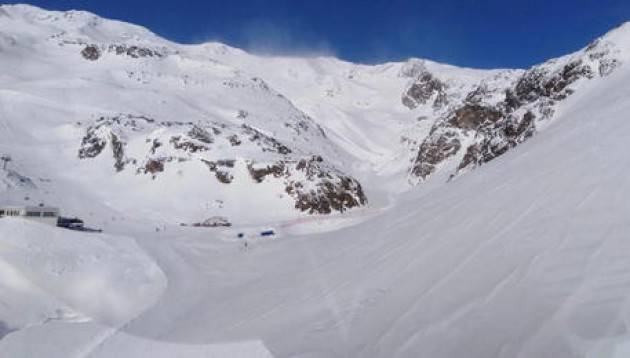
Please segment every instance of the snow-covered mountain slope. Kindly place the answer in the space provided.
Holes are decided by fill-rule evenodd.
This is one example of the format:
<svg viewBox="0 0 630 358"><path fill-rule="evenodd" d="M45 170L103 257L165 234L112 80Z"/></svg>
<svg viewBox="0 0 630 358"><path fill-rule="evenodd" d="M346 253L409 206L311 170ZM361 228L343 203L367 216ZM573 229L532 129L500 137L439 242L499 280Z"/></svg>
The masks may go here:
<svg viewBox="0 0 630 358"><path fill-rule="evenodd" d="M526 70L483 70L465 69L417 59L371 66L354 64L327 57L306 58L257 56L222 44L180 45L160 38L144 28L102 18L86 12L52 12L25 5L13 5L0 7L0 62L4 70L0 77L0 151L15 156L14 164L24 172L12 171L37 186L37 176L47 179L47 190L13 190L11 201L27 196L33 201L57 201L73 210L76 200L57 189L67 185L94 194L94 200L122 213L190 224L219 216L236 223L255 223L294 217L298 215L337 213L367 205L384 206L390 193L405 192L418 183L441 185L455 175L466 172L498 156L534 135L554 119L565 98L622 67L629 48L627 26L621 27L579 52Z"/></svg>
<svg viewBox="0 0 630 358"><path fill-rule="evenodd" d="M412 153L417 149L417 141L427 135L430 125L418 122L437 116L432 106L414 102L406 93L419 77L427 73L439 76L448 94L444 96L455 101L474 89L482 80L518 73L519 71L494 71L459 68L425 60L413 59L403 63L387 63L380 65L363 65L346 62L330 57L303 58L295 57L269 57L253 55L218 43L202 44L202 56L215 58L219 61L252 71L283 93L319 123L333 141L350 153L355 160L353 167L357 175L369 176L368 180L379 180L380 186L390 181L390 190L401 189L400 183L405 184L406 175L409 170Z"/></svg>
<svg viewBox="0 0 630 358"><path fill-rule="evenodd" d="M609 357L629 339L628 288L630 273L628 233L630 159L626 156L630 86L627 67L566 100L566 108L545 132L483 168L429 193L409 196L386 214L350 229L296 240L286 240L255 248L245 256L241 252L213 254L213 249L192 238L182 246L195 248L192 255L204 261L198 282L210 282L186 300L190 306L168 312L168 305L159 305L129 328L129 333L182 342L222 341L252 336L260 337L277 356L341 357L346 356L383 357ZM239 273L215 275L216 271L232 265L240 268ZM168 329L153 328L168 323Z"/></svg>
<svg viewBox="0 0 630 358"><path fill-rule="evenodd" d="M28 168L43 167L53 182L68 181L97 195L97 200L123 212L178 220L182 222L199 221L218 214L242 222L285 217L301 213L328 213L341 211L366 204L367 200L358 181L341 170L347 162L342 151L331 142L319 125L261 79L209 58L196 60L186 54L182 47L158 38L142 28L99 18L84 12L49 12L28 6L3 6L0 15L2 77L0 103L1 151L13 155L15 165L25 168L24 177L36 175Z"/></svg>
<svg viewBox="0 0 630 358"><path fill-rule="evenodd" d="M628 57L630 45L628 24L615 30L576 53L544 63L527 70L478 70L461 68L415 59L406 62L367 66L343 62L332 58L316 58L310 59L254 56L219 44L207 44L208 53L224 62L259 71L261 77L283 92L304 111L320 121L321 125L340 146L349 150L361 165L369 167L399 186L400 174L409 172L410 183L424 182L436 174L440 183L493 159L532 136L554 118L559 104L574 92L589 86L589 80L605 77L615 71Z"/></svg>
<svg viewBox="0 0 630 358"><path fill-rule="evenodd" d="M455 170L450 169L452 176L474 168L499 156L534 135L540 128L544 128L555 117L556 111L565 108L564 101L576 92L588 91L595 80L600 80L610 75L630 56L630 26L625 25L596 41L584 49L573 54L538 65L512 78L504 77L505 81L489 82L484 80L460 103L438 117L431 129L430 135L424 139L412 167L411 174L424 181L442 167L458 163ZM420 82L420 94L436 92L436 102L440 97L440 87L431 91L431 85L424 78Z"/></svg>
<svg viewBox="0 0 630 358"><path fill-rule="evenodd" d="M157 37L145 29L79 12L52 12L22 5L0 7L0 90L0 153L12 155L7 170L0 169L0 203L47 202L104 229L106 234L77 233L16 220L0 219L0 357L41 356L56 357L213 356L338 357L471 357L475 358L552 357L622 358L630 351L628 230L630 160L626 152L630 105L630 25L622 25L579 52L524 70L480 71L415 60L371 66L351 64L330 58L286 58L257 56L219 44L179 45ZM236 226L231 229L202 229L178 225L224 215ZM258 238L261 229L274 228L275 239ZM347 211L344 215L306 216L310 214ZM368 196L374 208L362 208Z"/></svg>
<svg viewBox="0 0 630 358"><path fill-rule="evenodd" d="M226 342L261 341L277 357L472 357L476 358L553 357L623 358L630 348L628 305L630 274L628 231L630 157L626 156L630 86L630 68L624 67L567 98L556 120L543 132L475 171L428 192L418 190L399 197L391 209L350 228L315 235L297 236L290 227L279 240L252 240L246 252L241 243L229 240L233 232L215 232L213 236L186 228L171 227L157 234L129 223L108 228L135 236L138 242L159 264L169 281L165 293L152 308L118 329L80 325L69 323L48 324L10 333L0 343L0 357L4 344L18 354L35 350L41 337L75 338L73 342L51 348L48 354L73 358L67 347L90 347L89 356L126 356L171 346L172 352Z"/></svg>

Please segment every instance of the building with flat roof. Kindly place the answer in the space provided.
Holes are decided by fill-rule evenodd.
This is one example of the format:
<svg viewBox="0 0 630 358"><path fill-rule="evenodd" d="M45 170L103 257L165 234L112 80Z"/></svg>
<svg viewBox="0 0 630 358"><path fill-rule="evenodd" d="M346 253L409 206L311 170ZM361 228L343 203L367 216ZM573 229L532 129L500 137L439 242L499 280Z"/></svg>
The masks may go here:
<svg viewBox="0 0 630 358"><path fill-rule="evenodd" d="M7 217L20 217L29 220L56 226L59 215L59 208L43 206L0 206L0 218Z"/></svg>

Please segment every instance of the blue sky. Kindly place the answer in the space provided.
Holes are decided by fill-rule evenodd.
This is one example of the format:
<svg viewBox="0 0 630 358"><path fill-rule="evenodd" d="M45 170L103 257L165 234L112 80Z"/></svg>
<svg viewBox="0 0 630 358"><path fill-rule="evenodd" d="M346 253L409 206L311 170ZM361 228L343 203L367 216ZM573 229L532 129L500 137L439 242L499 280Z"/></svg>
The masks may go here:
<svg viewBox="0 0 630 358"><path fill-rule="evenodd" d="M576 50L620 23L630 20L630 0L458 0L413 1L409 0L314 0L308 1L292 0L206 0L134 0L124 1L108 0L41 0L28 3L55 10L78 9L92 11L102 16L137 23L171 40L188 43L216 40L238 47L262 53L303 54L331 54L350 61L372 63L418 57L464 66L487 68L506 67L525 67Z"/></svg>

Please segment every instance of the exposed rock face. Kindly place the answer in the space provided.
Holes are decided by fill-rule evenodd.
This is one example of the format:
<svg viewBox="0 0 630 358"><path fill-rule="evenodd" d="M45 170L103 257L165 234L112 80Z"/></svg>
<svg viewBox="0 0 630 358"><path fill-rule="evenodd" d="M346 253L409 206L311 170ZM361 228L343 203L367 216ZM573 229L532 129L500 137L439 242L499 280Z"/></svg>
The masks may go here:
<svg viewBox="0 0 630 358"><path fill-rule="evenodd" d="M144 116L128 115L116 115L109 117L101 117L87 127L78 152L79 158L88 159L98 157L110 146L116 172L126 171L128 167L136 169L132 173L139 175L150 175L154 180L172 170L179 170L177 163L188 162L199 163L208 169L221 185L231 185L239 172L237 162L246 165L248 176L239 180L249 180L253 186L269 180L280 180L278 195L287 195L293 199L297 210L311 214L327 214L339 212L367 204L367 200L359 182L326 163L322 157L317 155L296 159L287 155L294 153L291 149L273 137L249 125L218 125L211 122L199 123L168 121L158 121ZM254 150L268 157L277 158L267 162L256 162L244 159L212 159L216 154L213 148L220 148L224 156L226 148L239 151L241 146L248 146L248 150ZM239 138L247 138L246 143L242 142ZM128 148L135 148L132 155ZM142 152L138 152L137 148L144 148Z"/></svg>
<svg viewBox="0 0 630 358"><path fill-rule="evenodd" d="M146 174L147 173L156 174L156 173L165 171L164 170L164 164L162 160L156 160L152 159L146 162L144 169Z"/></svg>
<svg viewBox="0 0 630 358"><path fill-rule="evenodd" d="M536 67L526 72L518 81L513 90L520 104L533 102L543 97L553 100L563 100L573 92L566 87L581 78L593 78L594 74L591 68L580 59L565 64L559 71L551 72L543 66Z"/></svg>
<svg viewBox="0 0 630 358"><path fill-rule="evenodd" d="M428 103L433 98L433 108L441 108L448 103L445 91L446 85L427 71L422 71L417 75L417 79L409 87L402 96L402 102L407 108L414 109L420 105Z"/></svg>
<svg viewBox="0 0 630 358"><path fill-rule="evenodd" d="M213 139L211 134L206 130L196 125L191 128L192 129L188 132L188 136L191 138L207 144L211 144L213 143ZM214 128L214 130L218 132L217 134L221 133L218 129Z"/></svg>
<svg viewBox="0 0 630 358"><path fill-rule="evenodd" d="M507 105L494 107L479 105L464 104L446 116L435 125L430 136L422 142L411 170L412 175L422 180L426 180L436 169L443 162L458 153L462 148L466 138L472 138L472 143L464 148L465 152L455 174L457 174L489 161L503 154L508 150L532 136L535 132L535 121L536 117L530 110L521 115L507 110Z"/></svg>
<svg viewBox="0 0 630 358"><path fill-rule="evenodd" d="M101 55L101 51L99 49L96 45L88 45L81 51L81 55L87 60L94 61L98 60Z"/></svg>
<svg viewBox="0 0 630 358"><path fill-rule="evenodd" d="M83 138L81 144L78 154L79 159L93 158L97 156L102 152L106 145L107 141L98 131L99 127L88 127L86 134Z"/></svg>
<svg viewBox="0 0 630 358"><path fill-rule="evenodd" d="M432 172L433 173L438 165L450 157L456 154L461 148L461 143L458 137L457 131L440 129L433 132L421 145L417 157L411 170L412 175L426 180Z"/></svg>
<svg viewBox="0 0 630 358"><path fill-rule="evenodd" d="M535 132L535 117L531 112L526 112L520 120L513 116L509 116L498 126L493 126L486 129L482 132L483 140L468 147L467 151L457 169L457 174L487 162L503 154L520 143L531 137Z"/></svg>
<svg viewBox="0 0 630 358"><path fill-rule="evenodd" d="M465 104L465 105L455 111L450 119L448 119L448 123L454 127L466 130L473 130L477 129L483 125L490 125L496 122L502 118L503 113L493 108L480 105Z"/></svg>
<svg viewBox="0 0 630 358"><path fill-rule="evenodd" d="M598 76L606 76L619 65L619 61L612 57L612 50L605 44L595 43L582 53L558 60L553 60L525 71L505 87L490 88L483 82L474 87L461 101L452 103L446 111L435 112L438 116L429 134L420 144L410 170L410 178L412 182L424 181L447 161L458 158L459 162L450 177L468 171L501 155L535 134L537 123L551 118L555 112L555 105L569 96L576 90L572 86L580 81L586 81ZM440 93L443 87L433 81L423 70L417 80L404 95L408 104L418 105L426 103L428 99Z"/></svg>
<svg viewBox="0 0 630 358"><path fill-rule="evenodd" d="M102 56L103 52L119 55L125 55L135 59L149 57L163 58L166 54L166 49L159 50L145 47L141 47L133 45L120 44L102 45L90 44L85 46L81 52L81 54L86 60L95 61L99 59ZM64 44L72 44L71 42L65 41Z"/></svg>
<svg viewBox="0 0 630 358"><path fill-rule="evenodd" d="M304 212L311 214L329 214L334 211L343 212L348 209L364 205L367 203L365 196L359 183L355 180L348 177L341 177L339 183L334 183L330 181L325 181L319 185L317 189L306 192L297 192L296 208Z"/></svg>
<svg viewBox="0 0 630 358"><path fill-rule="evenodd" d="M317 155L297 161L282 161L266 165L250 163L248 169L252 178L258 183L262 182L269 176L277 179L281 178L285 181L285 192L295 200L295 208L309 214L329 214L333 212L342 212L349 209L367 204L367 199L358 181L325 164L323 159ZM303 181L294 178L304 177ZM295 175L297 171L303 175Z"/></svg>
<svg viewBox="0 0 630 358"><path fill-rule="evenodd" d="M136 132L150 132L155 131L162 132L159 128L176 130L177 134L169 137L167 141L171 148L182 153L183 157L176 158L171 155L164 160L159 160L162 164L176 159L181 160L191 160L190 155L203 152L209 152L215 141L215 136L221 136L222 141L227 141L232 147L241 145L239 134L246 137L263 152L271 152L286 155L292 153L291 149L276 139L248 125L230 128L219 125L206 125L194 124L190 122L158 121L143 116L127 115L118 115L110 117L101 117L86 129L86 133L82 140L78 153L80 159L94 158L99 155L109 143L111 147L115 161L114 165L117 171L122 171L127 163L140 161L136 159L126 159L124 148L126 144L123 133L127 131ZM158 156L157 152L165 150L164 141L150 136L144 141L151 146L148 150L150 155ZM139 172L155 174L155 164L148 160L142 168L146 169L147 163L152 169ZM218 170L216 174L224 181L230 180L229 176L225 176ZM219 165L229 163L229 161L218 161Z"/></svg>
<svg viewBox="0 0 630 358"><path fill-rule="evenodd" d="M132 45L118 44L108 45L108 51L117 55L126 55L133 58L150 57L162 57L164 56L163 52L145 47L141 47Z"/></svg>
<svg viewBox="0 0 630 358"><path fill-rule="evenodd" d="M85 136L82 139L80 147L78 151L78 157L81 159L87 159L99 156L107 146L109 144L111 148L114 161L114 167L118 173L123 171L128 163L136 161L126 157L125 149L126 143L124 139L122 128L128 127L137 129L139 125L138 121L142 121L150 123L150 119L140 116L116 116L114 117L101 117L92 125L87 128ZM154 142L151 150L155 151L156 145Z"/></svg>
<svg viewBox="0 0 630 358"><path fill-rule="evenodd" d="M242 128L244 133L248 136L250 141L257 143L258 146L260 146L263 152L267 151L271 151L286 155L292 152L288 147L284 145L274 138L269 136L254 128L243 123Z"/></svg>
<svg viewBox="0 0 630 358"><path fill-rule="evenodd" d="M194 153L204 151L208 151L209 147L203 144L198 143L196 140L187 139L180 136L174 136L170 138L170 142L176 150L177 149L182 150L190 153Z"/></svg>
<svg viewBox="0 0 630 358"><path fill-rule="evenodd" d="M466 99L465 97L465 102L471 104L477 104L488 98L489 93L489 89L488 89L486 84L484 83L480 83L474 90L467 94Z"/></svg>
<svg viewBox="0 0 630 358"><path fill-rule="evenodd" d="M273 164L264 166L256 166L252 163L248 164L248 170L253 180L258 183L262 183L267 176L271 175L276 178L280 178L289 174L286 170L285 161Z"/></svg>
<svg viewBox="0 0 630 358"><path fill-rule="evenodd" d="M242 144L242 142L238 136L239 135L232 135L227 138L232 146L238 146Z"/></svg>
<svg viewBox="0 0 630 358"><path fill-rule="evenodd" d="M233 181L234 177L226 168L234 168L235 164L235 160L224 160L212 161L201 159L202 162L207 165L210 171L215 174L216 179L220 182L224 184L229 184Z"/></svg>

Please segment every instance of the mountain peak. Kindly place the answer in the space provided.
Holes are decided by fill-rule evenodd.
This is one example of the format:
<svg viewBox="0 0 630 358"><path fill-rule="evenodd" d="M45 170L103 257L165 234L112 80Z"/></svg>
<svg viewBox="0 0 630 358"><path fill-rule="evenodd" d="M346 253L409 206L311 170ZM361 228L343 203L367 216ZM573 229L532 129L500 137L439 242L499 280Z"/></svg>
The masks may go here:
<svg viewBox="0 0 630 358"><path fill-rule="evenodd" d="M81 10L74 10L60 11L48 10L28 4L5 4L0 6L0 16L3 15L15 18L16 17L20 17L32 21L36 21L57 20L61 18L74 21L92 21L96 19L101 19L99 16L90 12Z"/></svg>
<svg viewBox="0 0 630 358"><path fill-rule="evenodd" d="M630 54L630 21L622 23L609 31L605 34L593 41L587 48L587 50L591 50L596 48L601 50L613 48L618 51L621 51L625 54Z"/></svg>
<svg viewBox="0 0 630 358"><path fill-rule="evenodd" d="M10 36L17 38L23 37L27 38L32 42L39 42L54 39L64 39L71 42L92 42L106 44L118 43L151 44L162 46L170 45L170 42L156 35L144 27L120 21L103 18L90 12L77 10L59 11L46 10L35 6L22 4L0 5L0 30L5 37Z"/></svg>

